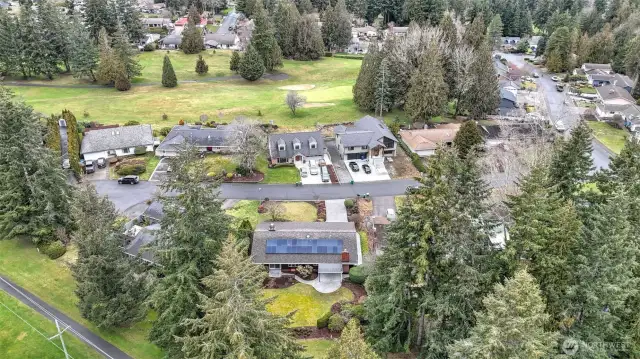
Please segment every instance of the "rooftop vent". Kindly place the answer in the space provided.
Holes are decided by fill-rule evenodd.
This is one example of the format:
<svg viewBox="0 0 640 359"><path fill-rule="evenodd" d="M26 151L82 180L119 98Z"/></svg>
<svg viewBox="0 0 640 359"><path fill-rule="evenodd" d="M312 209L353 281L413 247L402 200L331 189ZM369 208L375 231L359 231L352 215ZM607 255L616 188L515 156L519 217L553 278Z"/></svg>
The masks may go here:
<svg viewBox="0 0 640 359"><path fill-rule="evenodd" d="M275 231L275 225L274 223L270 223L269 226L269 231Z"/></svg>

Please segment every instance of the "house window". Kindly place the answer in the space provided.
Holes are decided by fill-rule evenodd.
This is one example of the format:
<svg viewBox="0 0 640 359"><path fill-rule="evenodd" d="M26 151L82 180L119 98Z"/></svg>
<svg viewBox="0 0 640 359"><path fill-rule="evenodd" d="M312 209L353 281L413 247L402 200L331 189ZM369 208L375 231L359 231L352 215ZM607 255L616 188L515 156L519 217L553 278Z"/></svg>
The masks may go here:
<svg viewBox="0 0 640 359"><path fill-rule="evenodd" d="M311 149L315 149L316 148L316 144L314 143L312 143L311 145L310 143L310 147Z"/></svg>
<svg viewBox="0 0 640 359"><path fill-rule="evenodd" d="M347 149L351 151L355 149L355 147L348 147Z"/></svg>
<svg viewBox="0 0 640 359"><path fill-rule="evenodd" d="M296 268L301 265L298 264L288 264L287 267L290 268Z"/></svg>
<svg viewBox="0 0 640 359"><path fill-rule="evenodd" d="M280 264L269 264L269 269L280 269Z"/></svg>
<svg viewBox="0 0 640 359"><path fill-rule="evenodd" d="M362 146L363 151L364 150L368 149L368 146Z"/></svg>
<svg viewBox="0 0 640 359"><path fill-rule="evenodd" d="M279 145L278 147L279 151L284 151L285 149L285 145Z"/></svg>
<svg viewBox="0 0 640 359"><path fill-rule="evenodd" d="M123 153L127 154L130 153L130 149L128 148L124 148L122 149Z"/></svg>
<svg viewBox="0 0 640 359"><path fill-rule="evenodd" d="M287 163L287 158L278 158L277 162L280 163Z"/></svg>
<svg viewBox="0 0 640 359"><path fill-rule="evenodd" d="M294 144L294 148L295 150L299 150L301 148L300 144Z"/></svg>
<svg viewBox="0 0 640 359"><path fill-rule="evenodd" d="M110 155L116 155L116 154L115 150L108 150L107 154Z"/></svg>

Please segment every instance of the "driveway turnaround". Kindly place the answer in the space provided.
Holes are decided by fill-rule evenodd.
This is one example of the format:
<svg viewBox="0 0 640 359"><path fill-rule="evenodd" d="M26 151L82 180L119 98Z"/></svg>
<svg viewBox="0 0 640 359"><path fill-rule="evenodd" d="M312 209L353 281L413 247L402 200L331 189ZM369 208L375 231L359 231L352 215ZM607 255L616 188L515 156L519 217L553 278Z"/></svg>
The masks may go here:
<svg viewBox="0 0 640 359"><path fill-rule="evenodd" d="M135 185L118 184L118 182L114 180L102 180L100 181L92 181L98 193L103 196L107 196L114 204L117 210L121 212L125 212L130 208L153 198L157 188L156 182L142 181Z"/></svg>
<svg viewBox="0 0 640 359"><path fill-rule="evenodd" d="M53 322L57 319L62 329L69 326L66 331L71 333L106 358L111 359L130 359L132 358L113 345L92 332L90 330L76 322L30 293L10 281L4 277L0 276L0 289L12 296Z"/></svg>
<svg viewBox="0 0 640 359"><path fill-rule="evenodd" d="M339 199L335 200L325 200L326 210L326 222L348 222L348 218L346 208L344 204L344 199Z"/></svg>
<svg viewBox="0 0 640 359"><path fill-rule="evenodd" d="M386 196L380 197L374 197L372 203L373 201L373 215L378 216L387 217L387 209L391 209L396 210L395 197L391 196Z"/></svg>

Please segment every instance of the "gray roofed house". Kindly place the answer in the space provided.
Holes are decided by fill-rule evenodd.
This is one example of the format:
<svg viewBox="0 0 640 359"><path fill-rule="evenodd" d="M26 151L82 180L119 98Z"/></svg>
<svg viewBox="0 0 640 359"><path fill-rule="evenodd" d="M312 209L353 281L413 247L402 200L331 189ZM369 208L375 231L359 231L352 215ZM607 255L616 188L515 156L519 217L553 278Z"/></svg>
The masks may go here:
<svg viewBox="0 0 640 359"><path fill-rule="evenodd" d="M215 128L211 128L200 126L176 125L172 129L155 151L156 156L165 157L171 157L176 156L181 148L186 143L194 144L201 152L230 152L234 149L228 142L234 130L232 125L222 126Z"/></svg>
<svg viewBox="0 0 640 359"><path fill-rule="evenodd" d="M631 93L633 89L635 82L628 76L620 74L615 74L614 77L612 84L623 88L626 90Z"/></svg>
<svg viewBox="0 0 640 359"><path fill-rule="evenodd" d="M396 152L397 139L383 122L373 117L367 115L354 123L353 127L338 126L333 130L336 137L336 144L338 151L345 161L348 160L381 158L385 156L395 156Z"/></svg>
<svg viewBox="0 0 640 359"><path fill-rule="evenodd" d="M293 133L273 134L269 136L268 144L269 148L269 155L272 164L281 163L290 163L304 161L311 159L320 159L324 157L326 150L323 135L318 131L313 132L301 132Z"/></svg>
<svg viewBox="0 0 640 359"><path fill-rule="evenodd" d="M604 85L608 85L612 84L614 80L614 76L613 75L594 72L587 74L588 83L596 87Z"/></svg>
<svg viewBox="0 0 640 359"><path fill-rule="evenodd" d="M236 34L232 33L223 33L225 34L217 33L209 33L205 35L204 40L205 45L211 48L213 47L218 48L229 48L234 46L238 43L238 38Z"/></svg>
<svg viewBox="0 0 640 359"><path fill-rule="evenodd" d="M518 108L517 100L517 96L515 92L509 89L505 88L500 88L500 98L501 98L499 106L499 111L500 115L506 116L514 109Z"/></svg>
<svg viewBox="0 0 640 359"><path fill-rule="evenodd" d="M629 104L627 105L635 104L635 100L627 90L622 87L617 86L613 85L606 85L604 86L596 87L600 103L608 105L620 105Z"/></svg>
<svg viewBox="0 0 640 359"><path fill-rule="evenodd" d="M171 19L167 18L142 18L141 21L144 26L151 27L169 27L173 24L172 23Z"/></svg>
<svg viewBox="0 0 640 359"><path fill-rule="evenodd" d="M320 273L342 273L348 271L349 267L358 264L358 258L361 257L359 245L359 238L353 222L264 222L257 225L253 237L251 247L251 256L254 263L267 265L271 276L280 276L282 272L292 271L299 265L311 265Z"/></svg>
<svg viewBox="0 0 640 359"><path fill-rule="evenodd" d="M85 160L95 160L99 158L133 155L135 151L136 147L145 147L147 152L153 151L154 140L151 125L136 125L134 126L128 126L112 128L93 130L85 133L81 145L81 153Z"/></svg>
<svg viewBox="0 0 640 359"><path fill-rule="evenodd" d="M181 44L182 40L182 36L178 34L171 34L159 40L160 45L162 49L178 49Z"/></svg>
<svg viewBox="0 0 640 359"><path fill-rule="evenodd" d="M143 213L142 216L143 217L153 222L158 222L164 217L163 208L162 204L161 203L157 201L153 201L147 208Z"/></svg>
<svg viewBox="0 0 640 359"><path fill-rule="evenodd" d="M152 252L144 247L155 241L156 237L156 231L160 230L160 224L153 224L145 227L139 227L134 237L129 244L125 247L125 253L131 256L135 257L140 256L141 259L147 262L152 263L154 262L154 258Z"/></svg>

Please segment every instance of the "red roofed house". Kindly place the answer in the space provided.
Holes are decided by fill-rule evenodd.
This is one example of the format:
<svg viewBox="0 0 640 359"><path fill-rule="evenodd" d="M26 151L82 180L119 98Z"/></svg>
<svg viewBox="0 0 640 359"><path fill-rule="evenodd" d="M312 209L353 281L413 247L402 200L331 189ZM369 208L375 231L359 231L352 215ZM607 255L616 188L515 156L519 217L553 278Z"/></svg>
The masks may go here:
<svg viewBox="0 0 640 359"><path fill-rule="evenodd" d="M183 17L176 21L174 25L177 27L181 26L185 26L188 22L188 18L187 17ZM197 26L198 27L205 27L207 23L207 19L203 17L201 17L200 25L199 23Z"/></svg>

